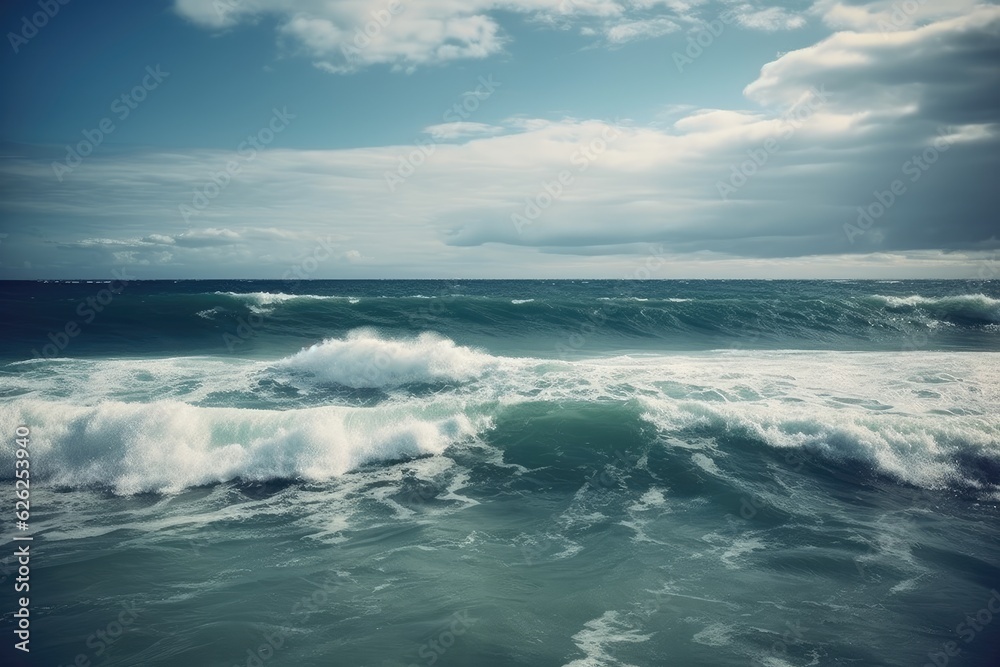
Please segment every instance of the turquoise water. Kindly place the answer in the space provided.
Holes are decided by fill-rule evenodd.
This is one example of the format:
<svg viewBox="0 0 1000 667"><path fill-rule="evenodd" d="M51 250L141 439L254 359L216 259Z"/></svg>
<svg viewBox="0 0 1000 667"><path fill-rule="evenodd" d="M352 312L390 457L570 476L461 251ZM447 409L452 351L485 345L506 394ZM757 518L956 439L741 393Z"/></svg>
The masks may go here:
<svg viewBox="0 0 1000 667"><path fill-rule="evenodd" d="M13 664L62 665L608 665L994 665L1000 655L1000 417L1000 286L978 282L531 281L157 282L129 284L87 322L87 300L104 284L3 283L0 292L10 324L2 333L0 428L12 436L20 424L32 430L31 659L2 646ZM13 622L13 559L2 560L5 628ZM4 448L0 466L7 488L13 487L13 448ZM78 334L60 337L72 320Z"/></svg>

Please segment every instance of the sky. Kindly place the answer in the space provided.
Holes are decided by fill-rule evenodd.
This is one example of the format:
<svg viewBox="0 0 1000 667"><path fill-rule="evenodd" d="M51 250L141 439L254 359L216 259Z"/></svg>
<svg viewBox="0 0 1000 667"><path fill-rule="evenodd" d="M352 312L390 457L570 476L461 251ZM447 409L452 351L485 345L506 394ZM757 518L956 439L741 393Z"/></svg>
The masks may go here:
<svg viewBox="0 0 1000 667"><path fill-rule="evenodd" d="M142 279L231 278L972 278L996 275L1000 230L996 206L1000 153L1000 5L974 0L787 0L781 3L727 0L15 0L0 8L2 111L0 115L0 279L111 278L117 270Z"/></svg>

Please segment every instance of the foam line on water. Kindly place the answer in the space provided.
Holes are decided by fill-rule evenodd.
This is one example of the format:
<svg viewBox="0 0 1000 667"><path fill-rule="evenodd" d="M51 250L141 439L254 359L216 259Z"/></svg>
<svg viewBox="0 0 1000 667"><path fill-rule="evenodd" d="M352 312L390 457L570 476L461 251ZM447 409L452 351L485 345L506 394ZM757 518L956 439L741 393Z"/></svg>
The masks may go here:
<svg viewBox="0 0 1000 667"><path fill-rule="evenodd" d="M281 411L197 407L178 402L136 403L107 402L88 407L24 399L0 405L0 427L12 433L18 424L33 425L33 471L55 486L109 488L118 493L175 492L184 488L237 479L249 481L280 479L328 480L367 464L442 453L450 445L469 439L488 426L488 419L471 420L458 407L441 404L399 404L372 409L329 407ZM0 454L4 469L14 470L12 450Z"/></svg>
<svg viewBox="0 0 1000 667"><path fill-rule="evenodd" d="M7 432L26 422L39 430L39 465L67 485L103 484L122 491L174 489L239 477L325 479L366 463L439 453L450 444L483 432L487 423L518 404L594 405L596 419L643 419L657 426L662 447L682 442L704 452L693 461L712 474L729 472L714 452L735 435L776 448L863 467L924 488L962 487L996 495L1000 484L1000 425L994 406L1000 404L1000 353L957 353L725 352L691 356L619 357L576 362L492 356L431 333L413 338L390 339L363 329L272 362L202 357L153 360L52 360L10 365L2 381L8 399L0 411ZM332 405L302 410L295 397L314 392L334 403L340 394L323 390L323 384L381 390L379 401L365 408ZM279 383L282 402L260 397L261 410L198 406L199 401L218 406L227 393L256 397L267 383Z"/></svg>
<svg viewBox="0 0 1000 667"><path fill-rule="evenodd" d="M220 292L216 291L214 295L230 297L237 300L248 302L258 306L268 306L298 299L309 300L347 300L352 297L333 295L295 294L288 294L280 292L249 292L245 293L231 292Z"/></svg>

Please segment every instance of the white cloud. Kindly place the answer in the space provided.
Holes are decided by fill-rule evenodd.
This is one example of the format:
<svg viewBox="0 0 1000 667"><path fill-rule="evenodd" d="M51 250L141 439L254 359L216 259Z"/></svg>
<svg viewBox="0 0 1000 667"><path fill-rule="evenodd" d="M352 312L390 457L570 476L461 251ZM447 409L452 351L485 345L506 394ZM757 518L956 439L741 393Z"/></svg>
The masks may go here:
<svg viewBox="0 0 1000 667"><path fill-rule="evenodd" d="M490 13L497 10L506 10L555 21L581 16L600 17L616 16L624 10L615 0L423 0L419 2L398 0L342 0L335 2L320 0L218 0L230 8L221 12L203 0L176 0L175 10L196 25L212 29L227 28L265 16L275 16L279 23L279 34L293 47L313 59L317 67L335 73L347 73L373 64L387 64L399 69L410 70L417 66L471 58L483 58L501 51L506 40L498 24Z"/></svg>
<svg viewBox="0 0 1000 667"><path fill-rule="evenodd" d="M465 123L430 126L431 136L473 140L443 143L391 193L385 182L412 145L305 151L270 148L228 186L226 196L195 216L191 230L178 213L206 165L225 162L226 151L95 155L61 188L39 197L38 187L52 176L46 160L11 159L0 162L0 174L8 183L7 214L65 220L63 252L117 254L153 264L160 258L192 268L220 266L244 274L262 254L290 261L324 235L338 234L338 260L370 275L486 275L498 270L544 273L539 267L583 268L624 266L635 249L657 243L679 258L723 262L742 257L747 267L765 259L803 267L809 258L878 253L911 261L959 264L943 251L982 252L998 247L994 222L981 214L992 197L1000 144L997 70L993 53L1000 33L1000 8L986 7L960 17L890 34L844 32L770 62L745 91L753 110L672 108L671 122L662 127L616 126L600 120L518 118L505 121L502 134L493 126ZM849 244L842 228L895 179L905 179L907 191L871 231ZM716 186L762 151L770 138L781 145L726 202ZM932 145L940 127L950 146L917 181L910 181L901 168ZM511 218L547 193L549 202L532 223L518 230ZM801 108L815 86L829 98L798 119L782 118L791 109ZM22 255L36 266L45 262L41 255ZM563 172L571 175L570 183L554 188ZM864 266L858 258L843 266Z"/></svg>
<svg viewBox="0 0 1000 667"><path fill-rule="evenodd" d="M728 128L736 128L763 120L763 115L755 113L727 110L708 109L690 112L672 125L683 133L695 132L716 131Z"/></svg>
<svg viewBox="0 0 1000 667"><path fill-rule="evenodd" d="M477 122L453 122L434 125L425 128L424 132L430 135L436 140L452 140L460 138L494 135L504 131L503 127L496 126Z"/></svg>
<svg viewBox="0 0 1000 667"><path fill-rule="evenodd" d="M877 0L873 2L853 2L842 0L816 0L810 12L820 16L827 25L835 29L845 29L883 33L909 29L943 19L965 15L971 12L974 8L988 6L988 3L977 0Z"/></svg>
<svg viewBox="0 0 1000 667"><path fill-rule="evenodd" d="M620 44L632 41L654 38L677 31L681 28L677 23L665 18L650 19L624 22L609 27L606 32L606 37L611 44Z"/></svg>
<svg viewBox="0 0 1000 667"><path fill-rule="evenodd" d="M194 265L204 262L223 261L250 252L250 247L299 240L302 234L267 228L243 228L235 229L209 227L204 229L191 229L177 232L173 235L155 233L140 237L122 238L85 238L74 241L65 241L59 245L61 249L73 251L80 250L102 253L111 258L115 263L145 266L170 263L175 256ZM158 226L169 226L169 222ZM169 251L163 247L171 247Z"/></svg>
<svg viewBox="0 0 1000 667"><path fill-rule="evenodd" d="M922 27L885 34L874 32L839 32L812 46L788 53L763 67L759 78L744 89L747 97L765 105L791 105L811 87L822 84L851 95L839 95L841 107L859 110L904 107L909 103L922 103L925 108L933 104L961 107L970 105L970 97L993 88L990 84L998 79L994 53L986 44L1000 37L1000 6L986 6L960 17L942 20ZM973 108L996 111L990 95L984 93L981 104L973 104ZM932 90L946 95L933 101Z"/></svg>
<svg viewBox="0 0 1000 667"><path fill-rule="evenodd" d="M752 5L744 3L730 9L737 23L746 28L771 32L782 30L792 30L804 26L806 22L804 17L780 7L770 7L762 9L757 9Z"/></svg>
<svg viewBox="0 0 1000 667"><path fill-rule="evenodd" d="M191 22L206 29L227 29L268 16L278 21L278 35L287 48L309 58L317 68L336 74L348 74L374 64L409 72L418 67L465 59L482 59L502 52L510 40L496 19L500 12L515 12L543 25L558 28L579 27L581 35L602 35L608 44L615 45L662 36L677 31L681 24L696 25L719 17L724 7L711 7L702 0L409 0L213 0L175 0L175 11ZM778 7L760 9L743 1L737 8L738 21L746 28L772 31L797 28L805 22L802 17Z"/></svg>

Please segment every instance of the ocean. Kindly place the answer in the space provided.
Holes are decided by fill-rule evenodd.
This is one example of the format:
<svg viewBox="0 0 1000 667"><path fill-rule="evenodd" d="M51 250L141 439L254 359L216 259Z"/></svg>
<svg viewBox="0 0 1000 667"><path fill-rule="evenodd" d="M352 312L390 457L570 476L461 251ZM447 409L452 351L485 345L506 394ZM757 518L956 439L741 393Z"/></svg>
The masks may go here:
<svg viewBox="0 0 1000 667"><path fill-rule="evenodd" d="M0 331L0 470L10 507L1 569L5 664L197 666L721 666L988 666L1000 663L1000 281L140 281L0 282L5 324ZM24 531L14 529L14 479L20 458L30 459L30 518ZM30 595L30 653L15 650L18 601ZM30 543L30 592L15 593L18 548Z"/></svg>

